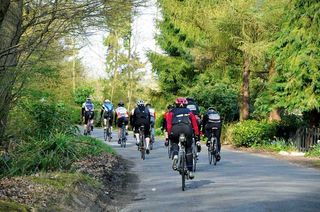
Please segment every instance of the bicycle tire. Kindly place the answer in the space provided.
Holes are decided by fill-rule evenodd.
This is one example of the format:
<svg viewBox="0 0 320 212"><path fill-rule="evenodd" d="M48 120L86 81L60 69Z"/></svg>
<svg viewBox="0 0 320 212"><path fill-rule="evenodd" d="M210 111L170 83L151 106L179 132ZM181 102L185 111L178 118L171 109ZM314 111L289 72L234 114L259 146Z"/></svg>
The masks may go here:
<svg viewBox="0 0 320 212"><path fill-rule="evenodd" d="M213 164L216 165L217 163L217 158L216 160L217 152L217 146L218 148L217 143L217 139L215 136L213 140L215 141L211 144L213 144L213 156L212 154L213 160Z"/></svg>
<svg viewBox="0 0 320 212"><path fill-rule="evenodd" d="M107 132L108 142L111 142L111 136L112 134L109 122L109 121L108 119L108 123Z"/></svg>
<svg viewBox="0 0 320 212"><path fill-rule="evenodd" d="M140 132L141 137L139 138L141 138L140 141L141 147L140 145L141 159L144 160L145 160L145 156L146 152L145 153L146 149L145 151L144 138L143 132L144 133L143 131L142 133Z"/></svg>
<svg viewBox="0 0 320 212"><path fill-rule="evenodd" d="M182 179L182 191L185 191L185 176L186 178L185 171L185 154L184 152L182 156L181 154L180 163L180 167L182 171L180 172Z"/></svg>
<svg viewBox="0 0 320 212"><path fill-rule="evenodd" d="M197 156L197 151L196 146L194 141L193 143L193 147L192 152L193 160L192 158L193 162L193 169L192 167L193 172L196 172Z"/></svg>
<svg viewBox="0 0 320 212"><path fill-rule="evenodd" d="M107 141L108 134L107 129L104 129L104 140Z"/></svg>

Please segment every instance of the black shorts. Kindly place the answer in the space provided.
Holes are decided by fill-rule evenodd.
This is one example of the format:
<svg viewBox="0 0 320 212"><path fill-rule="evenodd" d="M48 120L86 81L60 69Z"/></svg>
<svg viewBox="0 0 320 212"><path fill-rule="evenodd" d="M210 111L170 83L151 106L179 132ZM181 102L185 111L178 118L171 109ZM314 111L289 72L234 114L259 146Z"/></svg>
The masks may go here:
<svg viewBox="0 0 320 212"><path fill-rule="evenodd" d="M192 140L193 130L191 126L184 124L176 124L178 125L173 125L171 130L170 139L173 143L179 143L179 138L180 134L185 134L185 135L187 142L187 147L190 147L192 143Z"/></svg>
<svg viewBox="0 0 320 212"><path fill-rule="evenodd" d="M109 120L109 125L112 126L113 118L112 116L108 116L108 114L104 114L103 118L104 116L104 120L105 119Z"/></svg>
<svg viewBox="0 0 320 212"><path fill-rule="evenodd" d="M94 119L94 111L85 111L85 120L84 124L87 124L89 120L90 120Z"/></svg>
<svg viewBox="0 0 320 212"><path fill-rule="evenodd" d="M139 133L139 130L140 126L144 126L144 134L145 138L149 138L150 136L150 124L138 124L140 125L135 125L134 128L134 133Z"/></svg>
<svg viewBox="0 0 320 212"><path fill-rule="evenodd" d="M205 136L210 139L211 137L212 132L215 136L216 137L219 139L221 134L221 122L219 123L210 123L210 122L206 124L205 127ZM211 129L213 128L218 128L216 129Z"/></svg>
<svg viewBox="0 0 320 212"><path fill-rule="evenodd" d="M128 118L124 117L122 117L117 120L117 125L120 129L121 128L123 123L126 125L128 125Z"/></svg>

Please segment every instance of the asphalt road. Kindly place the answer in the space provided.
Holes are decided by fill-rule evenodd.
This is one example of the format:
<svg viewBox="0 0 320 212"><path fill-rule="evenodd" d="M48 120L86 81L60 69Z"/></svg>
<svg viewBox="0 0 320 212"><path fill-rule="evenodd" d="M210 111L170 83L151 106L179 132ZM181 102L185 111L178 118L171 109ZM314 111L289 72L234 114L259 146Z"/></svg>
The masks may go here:
<svg viewBox="0 0 320 212"><path fill-rule="evenodd" d="M156 141L155 147L143 162L140 158L140 154L137 150L131 133L128 138L127 148L120 148L116 141L116 134L113 135L114 138L110 145L114 147L116 151L126 159L133 161L135 165L131 172L137 174L140 180L136 196L128 206L120 211L159 211L163 212L180 211L294 211L320 211L320 171L315 169L302 167L269 157L259 155L227 150L222 150L222 160L215 166L208 163L206 146L202 146L202 151L200 155L194 179L186 181L186 191L181 191L181 178L179 174L171 169L171 160L168 159L167 150L164 146L162 141ZM95 129L93 136L103 139L103 135L102 130Z"/></svg>

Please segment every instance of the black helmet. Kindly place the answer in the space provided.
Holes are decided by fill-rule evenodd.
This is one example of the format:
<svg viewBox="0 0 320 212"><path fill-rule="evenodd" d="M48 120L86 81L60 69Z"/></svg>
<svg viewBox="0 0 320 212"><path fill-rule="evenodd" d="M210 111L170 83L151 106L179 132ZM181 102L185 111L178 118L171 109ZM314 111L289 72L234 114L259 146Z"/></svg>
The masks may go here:
<svg viewBox="0 0 320 212"><path fill-rule="evenodd" d="M173 107L170 103L167 107L168 110L172 109Z"/></svg>
<svg viewBox="0 0 320 212"><path fill-rule="evenodd" d="M124 102L122 101L121 100L118 104L119 107L124 107Z"/></svg>
<svg viewBox="0 0 320 212"><path fill-rule="evenodd" d="M146 106L147 107L151 107L151 103L147 103Z"/></svg>

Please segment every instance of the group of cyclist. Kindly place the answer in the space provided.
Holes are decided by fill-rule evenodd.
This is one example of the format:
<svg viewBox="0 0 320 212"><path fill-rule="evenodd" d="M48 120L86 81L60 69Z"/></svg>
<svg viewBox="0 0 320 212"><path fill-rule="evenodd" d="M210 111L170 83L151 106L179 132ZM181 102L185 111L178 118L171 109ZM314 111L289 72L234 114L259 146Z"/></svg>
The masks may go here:
<svg viewBox="0 0 320 212"><path fill-rule="evenodd" d="M197 151L201 152L200 136L202 131L207 139L206 144L208 147L212 135L217 138L218 150L216 156L218 162L221 158L220 154L221 146L220 139L222 123L219 115L213 107L209 107L204 115L201 117L199 108L193 98L188 98L178 97L173 105L168 105L167 110L164 114L161 128L165 131L165 145L168 146L170 140L171 144L171 148L173 155L172 169L177 170L177 165L179 149L179 135L183 133L186 138L186 160L187 168L189 171L189 178L193 180L194 176L192 170L193 162L192 145L193 139L196 143ZM143 126L146 145L146 153L149 154L150 150L150 140L154 142L154 128L156 115L154 110L151 106L151 104L145 104L143 100L138 100L135 108L129 114L122 100L118 103L118 107L114 110L111 101L107 99L102 105L100 114L100 118L103 118L104 127L106 128L108 122L112 129L112 125L113 119L118 128L118 143L120 143L122 125L125 124L127 133L129 121L134 133L136 140L136 145L139 145L139 128ZM82 115L85 122L85 126L84 129L87 129L87 124L90 123L93 127L94 110L94 106L90 98L88 98L82 107Z"/></svg>
<svg viewBox="0 0 320 212"><path fill-rule="evenodd" d="M116 109L113 108L113 105L110 100L106 99L102 105L100 115L100 121L103 118L104 129L106 129L108 123L111 128L112 133L112 126L113 120L118 129L118 142L120 145L121 139L121 130L123 125L125 125L126 135L128 135L129 120L135 135L136 140L136 144L139 145L139 129L142 125L144 128L144 134L146 142L146 153L149 154L150 152L150 136L152 141L154 141L154 129L156 114L150 103L145 104L143 100L137 100L137 106L132 110L130 114L126 108L124 102L120 101ZM90 124L92 128L88 130L93 131L94 109L94 105L89 97L88 97L82 106L82 117L84 121L84 134L88 134L87 125Z"/></svg>
<svg viewBox="0 0 320 212"><path fill-rule="evenodd" d="M193 165L192 142L194 137L197 147L197 151L200 152L201 150L200 139L200 134L203 132L207 139L206 144L208 146L210 145L209 141L210 141L212 135L217 138L218 150L217 148L216 160L220 161L221 157L220 155L221 145L220 140L222 123L219 115L213 107L209 107L203 116L201 117L199 108L193 98L183 98L181 97L176 99L175 104L171 105L168 105L167 110L164 115L162 123L162 128L165 132L165 145L168 146L171 141L171 150L173 154L173 160L172 167L175 171L177 169L177 165L179 148L179 135L183 133L186 138L186 164L189 171L189 178L192 179L194 178L192 170L193 170Z"/></svg>

